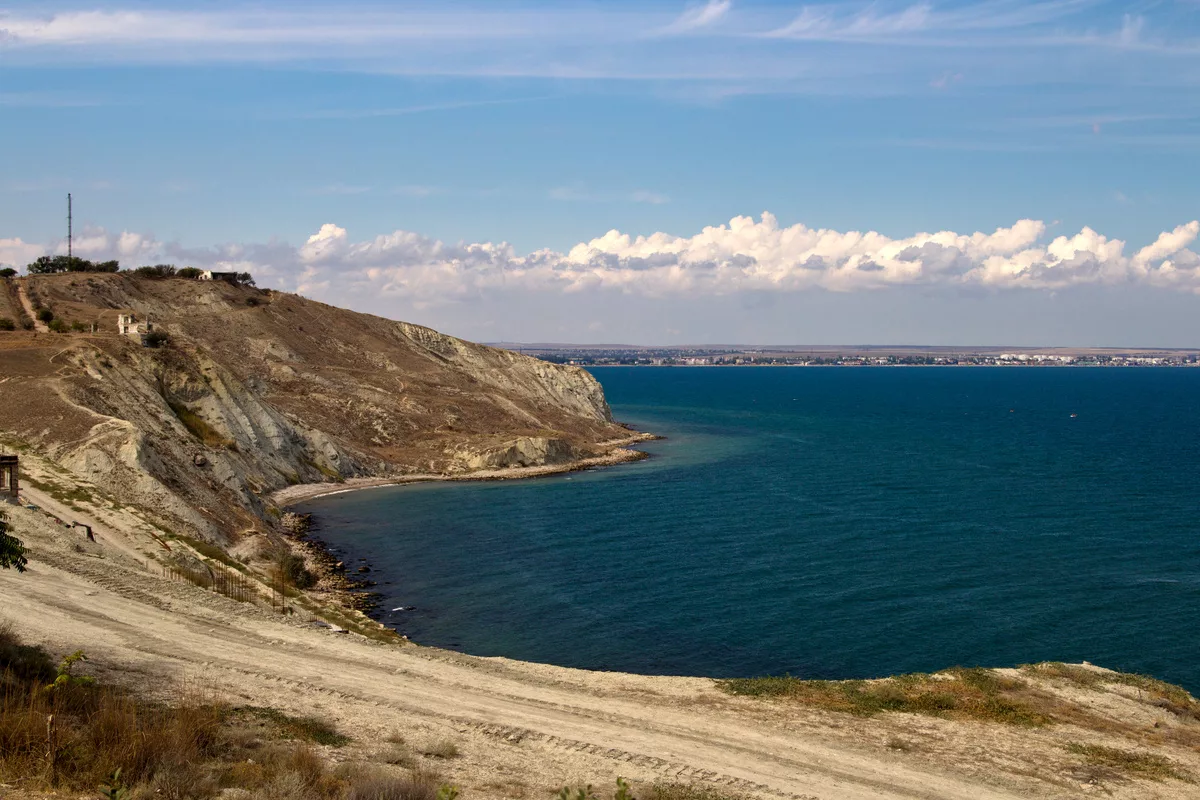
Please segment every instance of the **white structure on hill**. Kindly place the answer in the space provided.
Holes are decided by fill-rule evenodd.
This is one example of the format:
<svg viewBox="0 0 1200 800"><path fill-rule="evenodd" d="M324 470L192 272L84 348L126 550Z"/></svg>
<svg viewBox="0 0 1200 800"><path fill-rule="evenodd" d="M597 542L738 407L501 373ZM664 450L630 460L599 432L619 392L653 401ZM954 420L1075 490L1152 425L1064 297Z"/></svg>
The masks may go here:
<svg viewBox="0 0 1200 800"><path fill-rule="evenodd" d="M200 274L199 279L211 281L225 281L231 283L236 283L237 279L238 273L234 272L220 272L209 270L203 270Z"/></svg>
<svg viewBox="0 0 1200 800"><path fill-rule="evenodd" d="M143 336L154 330L153 323L148 320L138 322L134 314L123 314L118 316L118 325L119 333L123 335L138 336Z"/></svg>

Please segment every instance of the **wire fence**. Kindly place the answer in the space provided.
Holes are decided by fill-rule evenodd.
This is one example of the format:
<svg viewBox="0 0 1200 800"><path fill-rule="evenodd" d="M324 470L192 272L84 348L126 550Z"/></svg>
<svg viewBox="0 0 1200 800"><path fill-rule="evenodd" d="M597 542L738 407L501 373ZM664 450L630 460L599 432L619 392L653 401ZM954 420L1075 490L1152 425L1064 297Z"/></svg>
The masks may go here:
<svg viewBox="0 0 1200 800"><path fill-rule="evenodd" d="M166 566L163 570L164 575L178 581L185 581L221 594L241 602L249 602L253 596L252 581L238 571L219 564L205 564L200 567L192 567L175 564Z"/></svg>

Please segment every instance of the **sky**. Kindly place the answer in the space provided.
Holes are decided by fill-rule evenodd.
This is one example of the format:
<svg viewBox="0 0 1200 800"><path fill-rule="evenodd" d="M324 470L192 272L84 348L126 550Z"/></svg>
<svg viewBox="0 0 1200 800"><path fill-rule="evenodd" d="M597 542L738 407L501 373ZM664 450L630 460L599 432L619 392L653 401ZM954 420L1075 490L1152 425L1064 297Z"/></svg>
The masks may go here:
<svg viewBox="0 0 1200 800"><path fill-rule="evenodd" d="M1200 0L988 2L549 2L114 2L0 2L0 264L20 268L41 254L65 252L66 193L74 195L76 254L134 266L161 262L250 271L262 285L488 342L1200 346Z"/></svg>

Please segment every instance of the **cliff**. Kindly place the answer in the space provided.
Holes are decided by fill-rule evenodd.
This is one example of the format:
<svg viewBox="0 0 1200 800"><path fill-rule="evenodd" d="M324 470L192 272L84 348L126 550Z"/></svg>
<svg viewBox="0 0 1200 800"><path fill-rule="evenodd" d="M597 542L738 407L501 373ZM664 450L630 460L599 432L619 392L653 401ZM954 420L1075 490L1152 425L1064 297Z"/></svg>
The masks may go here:
<svg viewBox="0 0 1200 800"><path fill-rule="evenodd" d="M143 508L168 527L181 524L220 541L266 518L271 492L293 484L415 474L464 475L473 470L563 464L607 453L631 432L614 423L598 382L587 372L464 341L418 326L336 308L294 295L218 282L96 274L63 274L19 279L20 287L34 303L52 310L56 318L97 333L0 332L0 427L8 439L25 444L123 502ZM139 337L118 334L118 314L149 321L170 338L158 348L144 347Z"/></svg>

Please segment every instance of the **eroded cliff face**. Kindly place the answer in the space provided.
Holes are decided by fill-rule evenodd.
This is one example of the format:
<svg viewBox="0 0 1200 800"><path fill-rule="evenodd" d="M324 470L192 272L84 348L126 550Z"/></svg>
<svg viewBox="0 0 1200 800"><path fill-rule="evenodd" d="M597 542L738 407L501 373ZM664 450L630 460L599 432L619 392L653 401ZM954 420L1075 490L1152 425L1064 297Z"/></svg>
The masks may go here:
<svg viewBox="0 0 1200 800"><path fill-rule="evenodd" d="M474 470L559 464L604 453L607 443L629 433L614 422L599 383L586 371L463 341L420 326L350 312L287 294L184 279L152 280L121 275L76 274L26 278L26 290L63 320L98 325L99 334L0 334L0 403L12 411L0 426L11 440L26 442L86 479L156 514L167 524L182 524L218 538L265 519L267 495L283 486L353 477L467 473ZM118 335L116 317L124 312L152 321L171 338L161 349L144 348L137 338Z"/></svg>

